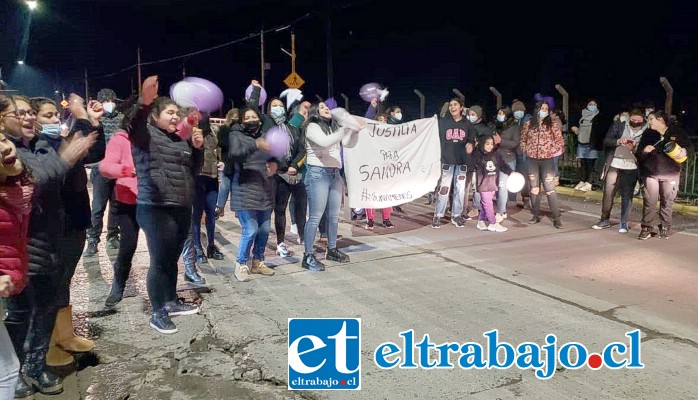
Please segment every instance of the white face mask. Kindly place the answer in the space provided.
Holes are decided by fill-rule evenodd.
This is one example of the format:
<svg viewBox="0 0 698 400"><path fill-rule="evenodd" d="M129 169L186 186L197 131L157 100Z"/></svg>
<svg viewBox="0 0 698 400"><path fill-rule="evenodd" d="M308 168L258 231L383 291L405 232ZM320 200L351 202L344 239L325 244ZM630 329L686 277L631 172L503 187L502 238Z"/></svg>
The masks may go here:
<svg viewBox="0 0 698 400"><path fill-rule="evenodd" d="M397 112L393 114L393 118L398 121L401 121L402 119L402 114L401 112Z"/></svg>
<svg viewBox="0 0 698 400"><path fill-rule="evenodd" d="M549 114L549 112L547 111L540 110L538 114L541 119L546 118Z"/></svg>
<svg viewBox="0 0 698 400"><path fill-rule="evenodd" d="M109 114L110 114L115 110L116 104L113 102L105 102L102 104L105 112Z"/></svg>
<svg viewBox="0 0 698 400"><path fill-rule="evenodd" d="M499 114L498 116L497 114L497 120L500 122L504 122L506 120L506 116L504 115Z"/></svg>
<svg viewBox="0 0 698 400"><path fill-rule="evenodd" d="M478 119L478 118L479 117L470 115L467 117L468 119L471 123L475 123Z"/></svg>

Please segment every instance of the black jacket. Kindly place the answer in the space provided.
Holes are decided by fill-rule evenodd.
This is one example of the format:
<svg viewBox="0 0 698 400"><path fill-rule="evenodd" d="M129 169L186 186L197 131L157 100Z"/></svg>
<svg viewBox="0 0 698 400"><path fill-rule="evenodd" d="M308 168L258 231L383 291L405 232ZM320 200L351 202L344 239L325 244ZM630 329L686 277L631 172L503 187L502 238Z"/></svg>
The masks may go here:
<svg viewBox="0 0 698 400"><path fill-rule="evenodd" d="M668 129L663 136L656 131L649 129L644 132L636 151L642 176L663 177L678 177L682 166L665 154L664 147L671 142L675 142L686 150L689 158L693 156L694 147L687 135L682 129L676 126L672 125ZM646 154L643 152L644 148L649 145L654 146L654 150Z"/></svg>
<svg viewBox="0 0 698 400"><path fill-rule="evenodd" d="M66 217L63 198L61 194L69 166L57 153L51 145L42 139L34 139L25 147L22 141L11 138L16 145L18 157L30 172L34 180L35 187L32 200L32 208L28 230L28 253L30 274L57 274L59 265L57 243L58 238L66 233Z"/></svg>
<svg viewBox="0 0 698 400"><path fill-rule="evenodd" d="M200 169L203 153L200 149L193 148L190 140L185 141L176 134L164 131L148 122L151 107L140 105L134 117L128 130L137 177L138 187L137 204L161 206L172 206L191 207L193 202L194 188L194 177Z"/></svg>
<svg viewBox="0 0 698 400"><path fill-rule="evenodd" d="M231 210L269 210L273 208L275 203L274 198L275 197L273 180L267 176L267 162L276 160L257 148L255 139L243 133L241 125L237 125L232 128L229 138L229 150L228 154L229 160L237 164L235 173L231 183Z"/></svg>

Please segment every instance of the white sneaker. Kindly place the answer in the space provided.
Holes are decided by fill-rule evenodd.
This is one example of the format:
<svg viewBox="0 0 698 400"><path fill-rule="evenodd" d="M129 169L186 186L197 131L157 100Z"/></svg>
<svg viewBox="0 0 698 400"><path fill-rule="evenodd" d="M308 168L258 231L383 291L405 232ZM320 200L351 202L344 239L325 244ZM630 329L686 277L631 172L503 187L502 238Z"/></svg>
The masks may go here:
<svg viewBox="0 0 698 400"><path fill-rule="evenodd" d="M293 234L298 235L298 229L297 224L292 224L291 229L290 227L290 232Z"/></svg>
<svg viewBox="0 0 698 400"><path fill-rule="evenodd" d="M503 221L503 220L507 218L507 214L505 213L496 213L495 215L495 219L497 223L499 223Z"/></svg>
<svg viewBox="0 0 698 400"><path fill-rule="evenodd" d="M578 189L581 191L587 192L592 190L592 184L588 182L586 182Z"/></svg>
<svg viewBox="0 0 698 400"><path fill-rule="evenodd" d="M279 256L284 257L289 257L291 254L284 242L277 244L277 247L276 252Z"/></svg>
<svg viewBox="0 0 698 400"><path fill-rule="evenodd" d="M246 282L250 280L250 271L249 267L245 264L243 265L236 261L235 266L234 275L237 280L241 282Z"/></svg>
<svg viewBox="0 0 698 400"><path fill-rule="evenodd" d="M574 188L574 190L581 190L581 188L585 183L586 182L580 181Z"/></svg>
<svg viewBox="0 0 698 400"><path fill-rule="evenodd" d="M476 226L477 229L483 231L488 229L488 226L486 222L481 220L480 222L479 220Z"/></svg>
<svg viewBox="0 0 698 400"><path fill-rule="evenodd" d="M495 232L504 232L508 230L509 229L505 227L498 223L494 223L496 224L490 224L487 229L490 231Z"/></svg>

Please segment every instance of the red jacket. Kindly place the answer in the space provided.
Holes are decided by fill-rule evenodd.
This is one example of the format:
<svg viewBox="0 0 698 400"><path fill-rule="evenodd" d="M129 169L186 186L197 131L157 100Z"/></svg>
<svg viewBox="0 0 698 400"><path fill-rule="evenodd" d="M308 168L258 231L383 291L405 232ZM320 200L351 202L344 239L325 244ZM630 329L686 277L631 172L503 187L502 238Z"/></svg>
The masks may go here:
<svg viewBox="0 0 698 400"><path fill-rule="evenodd" d="M9 275L14 285L13 295L20 293L25 286L28 269L27 237L32 201L33 186L26 175L22 173L21 177L8 177L6 181L0 185L0 275Z"/></svg>
<svg viewBox="0 0 698 400"><path fill-rule="evenodd" d="M135 205L137 193L137 182L129 137L126 132L119 130L114 135L107 144L104 159L100 162L99 169L100 173L105 177L111 179L116 179L115 188L115 192L116 200L121 203Z"/></svg>

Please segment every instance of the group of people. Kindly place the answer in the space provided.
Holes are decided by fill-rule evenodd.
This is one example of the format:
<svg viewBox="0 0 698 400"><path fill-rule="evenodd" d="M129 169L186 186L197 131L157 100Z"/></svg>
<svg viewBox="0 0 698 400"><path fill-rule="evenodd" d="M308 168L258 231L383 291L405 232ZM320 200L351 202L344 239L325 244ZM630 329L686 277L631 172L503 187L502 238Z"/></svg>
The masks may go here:
<svg viewBox="0 0 698 400"><path fill-rule="evenodd" d="M313 103L290 91L269 100L267 113L260 108L261 85L254 79L245 108L229 110L224 125L214 126L207 113L181 107L168 97L159 95L158 76L150 76L143 82L140 95L120 101L112 90L102 89L94 101L70 95L68 120L51 99L0 95L0 295L7 298L7 318L0 328L0 398L29 398L36 392L53 395L62 391L61 379L46 366L72 363L73 353L93 350L93 342L74 333L70 303L70 282L81 257L94 257L98 252L104 212L108 212L106 238L109 247L119 250L113 265L113 280L105 306L116 307L124 295L141 229L145 236L150 257L146 286L152 310L148 324L163 335L178 332L172 317L198 313L198 307L177 298L178 260L184 259L184 279L194 284L205 284L195 265L225 258L214 242L216 219L223 214L228 201L242 228L234 263L234 277L241 282L250 281L250 274L275 275L264 259L273 213L277 255L292 256L286 237L288 208L299 245L303 246L302 268L316 272L325 270L325 262L349 263L350 257L337 247L339 214L345 191L342 148L353 146L361 132L341 125L332 117L330 101ZM562 227L555 189L559 181L559 159L565 147L562 131L565 117L547 100L537 102L531 115L521 100L497 109L494 120L488 122L480 105L465 106L463 100L455 97L445 104L439 121L441 177L435 184L435 201L432 228L439 228L450 206L450 221L458 228L478 214L476 229L504 233L508 203L516 198L506 191L507 178L516 170L528 177L522 198L531 203L530 225L541 222L541 199L545 193L555 229ZM627 232L629 211L636 181L643 182L644 204L640 239L650 238L656 225L659 237L668 238L671 225L671 206L676 195L681 165L663 149L673 144L692 152L692 146L681 130L674 128L663 111L632 110L615 121L602 139L598 139L598 104L591 99L574 131L578 139L577 154L584 172L578 189L587 188L597 140L605 144L603 211L595 229L608 228L614 195L621 192L621 232ZM400 106L385 109L377 98L370 103L364 117L392 125L404 122ZM285 132L291 141L285 154L273 154L266 134L272 130ZM327 238L324 260L316 258L315 247L318 230ZM390 208L381 209L383 227L393 228ZM365 210L367 230L374 229L376 210ZM90 200L86 167L91 168L92 196ZM201 240L202 217L206 228L206 247ZM658 225L656 201L661 201Z"/></svg>

